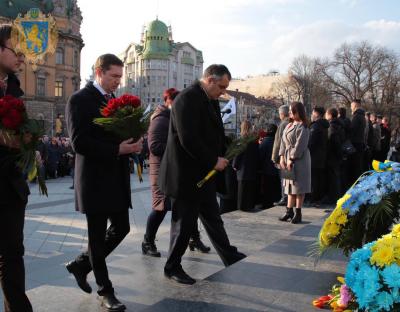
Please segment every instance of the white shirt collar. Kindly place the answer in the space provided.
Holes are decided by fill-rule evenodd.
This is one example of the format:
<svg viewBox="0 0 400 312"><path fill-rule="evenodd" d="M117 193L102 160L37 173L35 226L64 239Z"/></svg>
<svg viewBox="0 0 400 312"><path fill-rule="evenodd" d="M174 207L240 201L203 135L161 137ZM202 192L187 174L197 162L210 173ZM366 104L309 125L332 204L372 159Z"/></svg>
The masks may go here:
<svg viewBox="0 0 400 312"><path fill-rule="evenodd" d="M94 80L93 85L94 87L100 91L103 96L106 94L108 94L100 85L96 80Z"/></svg>

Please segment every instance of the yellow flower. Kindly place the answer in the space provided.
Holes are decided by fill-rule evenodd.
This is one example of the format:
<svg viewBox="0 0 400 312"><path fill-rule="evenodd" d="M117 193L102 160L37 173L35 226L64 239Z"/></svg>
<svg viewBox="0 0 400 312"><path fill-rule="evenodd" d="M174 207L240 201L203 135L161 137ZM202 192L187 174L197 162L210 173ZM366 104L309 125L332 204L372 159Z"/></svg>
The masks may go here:
<svg viewBox="0 0 400 312"><path fill-rule="evenodd" d="M326 230L328 236L330 237L334 237L338 235L340 230L339 224L338 226L336 223L331 223L327 225Z"/></svg>
<svg viewBox="0 0 400 312"><path fill-rule="evenodd" d="M335 207L342 209L343 204L349 199L351 198L351 195L346 193L344 196L337 201L337 206Z"/></svg>
<svg viewBox="0 0 400 312"><path fill-rule="evenodd" d="M400 224L396 224L393 228L391 233L393 233L395 235L400 235Z"/></svg>
<svg viewBox="0 0 400 312"><path fill-rule="evenodd" d="M344 277L340 276L338 276L337 279L341 284L344 284L345 282Z"/></svg>
<svg viewBox="0 0 400 312"><path fill-rule="evenodd" d="M374 250L370 259L371 264L374 264L380 267L382 267L390 264L394 262L395 260L394 255L394 251L392 246L388 246L384 244L380 244L377 249L375 248L378 243L373 247L373 251Z"/></svg>
<svg viewBox="0 0 400 312"><path fill-rule="evenodd" d="M348 219L346 214L342 214L337 218L336 223L340 225L345 225L347 223Z"/></svg>

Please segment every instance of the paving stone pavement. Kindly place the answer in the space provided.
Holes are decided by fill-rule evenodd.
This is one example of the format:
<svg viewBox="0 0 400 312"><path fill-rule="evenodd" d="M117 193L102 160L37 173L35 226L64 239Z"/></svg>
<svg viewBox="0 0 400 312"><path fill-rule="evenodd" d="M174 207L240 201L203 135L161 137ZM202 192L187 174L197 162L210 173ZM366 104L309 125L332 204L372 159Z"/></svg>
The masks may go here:
<svg viewBox="0 0 400 312"><path fill-rule="evenodd" d="M107 259L111 278L119 298L126 304L128 311L314 311L311 301L314 297L325 294L337 275L343 274L346 259L336 255L323 260L316 266L307 253L318 232L327 210L312 208L304 209L304 222L300 226L277 221L278 216L282 213L283 207L277 207L254 214L234 212L222 216L231 242L241 251L249 255L246 259L225 269L214 249L209 254L187 251L182 263L185 270L198 281L194 286L184 287L173 284L163 277L163 268L168 250L170 217L168 213L158 232L157 245L162 254L162 258L149 258L141 254L141 245L147 217L151 210L151 195L148 178L145 173L143 183L139 183L136 176L132 176L132 196L134 209L130 211L131 231L120 246ZM31 184L31 193L26 214L25 235L27 292L35 311L78 311L83 312L102 311L95 294L88 295L79 290L70 274L66 270L64 265L87 247L86 221L84 215L74 211L74 193L71 189L71 177L48 180L49 198L38 195L37 185ZM211 245L201 225L202 237L207 244ZM95 287L94 274L90 274L88 280Z"/></svg>

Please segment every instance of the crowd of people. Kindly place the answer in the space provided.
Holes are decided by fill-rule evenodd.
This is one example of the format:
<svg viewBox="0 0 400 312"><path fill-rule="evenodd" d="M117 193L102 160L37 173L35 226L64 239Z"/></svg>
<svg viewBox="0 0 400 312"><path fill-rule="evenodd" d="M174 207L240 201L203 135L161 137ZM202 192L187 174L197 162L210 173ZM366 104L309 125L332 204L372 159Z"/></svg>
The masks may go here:
<svg viewBox="0 0 400 312"><path fill-rule="evenodd" d="M124 63L112 53L99 56L94 66L95 79L70 97L65 113L68 138L64 137L63 125L59 115L55 125L55 137L44 136L39 142L37 154L42 177L50 179L73 174L76 210L86 215L88 234L88 248L66 264L66 268L73 276L82 292L91 293L92 289L86 277L93 271L101 304L107 311L125 311L125 305L117 299L107 268L106 257L119 245L130 230L129 211L133 203L130 180L132 157L140 164L149 152L150 179L153 201L142 245L143 255L161 257L155 243L157 231L167 212L171 210L170 244L164 274L166 278L181 284L193 284L197 282L182 269L182 258L187 248L207 252L211 249L201 241L197 225L200 220L223 264L228 266L247 257L230 243L220 213L237 209L250 212L271 207L275 204L287 206L281 221L302 222L302 207L305 200L315 205L334 202L370 165L372 159L398 159L400 150L400 131L398 127L391 133L387 119L372 113L365 113L359 100L351 102L352 118L347 118L345 109L314 107L309 124L303 104L297 101L279 108L280 125L269 124L259 131L258 139L248 144L245 151L235 157L231 162L223 156L230 141L225 135L218 98L226 92L232 76L226 66L215 64L208 67L200 80L182 91L171 89L165 91L163 104L153 113L147 138L135 142L131 139L122 141L92 121L100 115L100 110L114 94L122 78ZM25 292L25 279L23 235L25 210L28 200L29 190L24 173L17 167L18 153L21 147L21 138L15 134L8 138L0 132L0 250L0 278L6 312L32 312L32 306ZM24 55L16 52L11 44L11 25L1 25L0 30L0 98L9 95L17 98L24 95L16 75L24 59ZM249 120L241 123L241 137L254 136L254 130ZM215 178L209 180L200 189L197 185L211 170L218 172Z"/></svg>

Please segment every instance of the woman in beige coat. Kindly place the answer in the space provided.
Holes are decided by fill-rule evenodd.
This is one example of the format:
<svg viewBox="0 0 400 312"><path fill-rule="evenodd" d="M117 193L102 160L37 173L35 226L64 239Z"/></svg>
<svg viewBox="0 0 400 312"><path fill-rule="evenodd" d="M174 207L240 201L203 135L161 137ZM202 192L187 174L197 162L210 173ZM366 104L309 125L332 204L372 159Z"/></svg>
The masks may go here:
<svg viewBox="0 0 400 312"><path fill-rule="evenodd" d="M300 223L302 219L301 209L304 201L305 194L311 192L311 162L310 153L308 148L309 132L305 111L303 104L299 102L292 102L290 106L290 116L293 121L287 125L283 133L279 154L280 156L280 165L281 169L286 169L294 173L291 179L284 179L284 184L285 192L288 196L288 203L286 212L279 220L284 221L291 220L291 223ZM294 206L296 209L295 214L293 210Z"/></svg>

